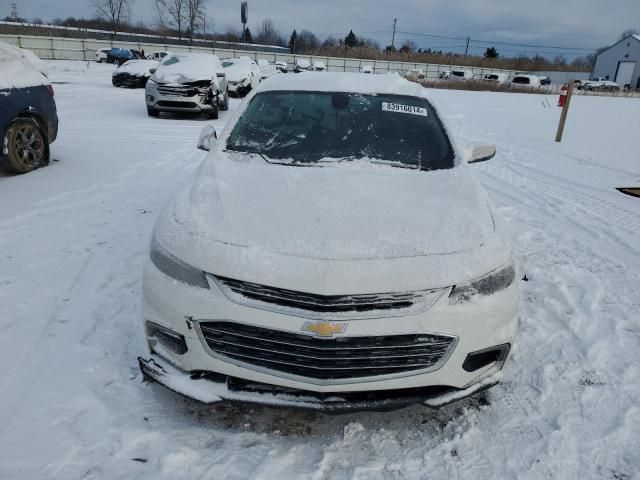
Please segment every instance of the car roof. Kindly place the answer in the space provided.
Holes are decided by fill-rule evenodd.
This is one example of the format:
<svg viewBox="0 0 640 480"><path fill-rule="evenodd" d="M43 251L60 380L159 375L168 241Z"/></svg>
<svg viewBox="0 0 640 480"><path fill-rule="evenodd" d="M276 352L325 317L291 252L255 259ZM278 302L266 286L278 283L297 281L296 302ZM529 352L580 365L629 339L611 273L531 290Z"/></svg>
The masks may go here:
<svg viewBox="0 0 640 480"><path fill-rule="evenodd" d="M426 89L418 84L407 80L401 77L396 73L369 75L361 73L324 72L320 73L307 72L299 74L285 75L270 78L260 84L257 91L301 91L340 92L370 94L392 94L413 96L427 98Z"/></svg>

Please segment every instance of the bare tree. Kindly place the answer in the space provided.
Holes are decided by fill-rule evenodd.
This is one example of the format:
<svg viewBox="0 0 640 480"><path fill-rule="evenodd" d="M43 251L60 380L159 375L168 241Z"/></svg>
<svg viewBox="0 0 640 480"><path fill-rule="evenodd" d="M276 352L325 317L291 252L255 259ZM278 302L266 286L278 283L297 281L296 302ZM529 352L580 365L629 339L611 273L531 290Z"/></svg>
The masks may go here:
<svg viewBox="0 0 640 480"><path fill-rule="evenodd" d="M158 20L161 26L174 28L177 32L180 39L182 39L182 35L186 19L186 9L188 0L155 0L155 3L158 15Z"/></svg>
<svg viewBox="0 0 640 480"><path fill-rule="evenodd" d="M185 10L186 14L185 18L189 36L190 44L193 40L194 34L200 23L205 17L204 9L206 0L186 0L186 6Z"/></svg>
<svg viewBox="0 0 640 480"><path fill-rule="evenodd" d="M116 32L119 26L126 22L130 14L130 7L133 0L92 0L98 17L108 21L112 26L113 31Z"/></svg>
<svg viewBox="0 0 640 480"><path fill-rule="evenodd" d="M258 26L257 32L254 39L256 43L266 45L284 45L284 41L282 35L276 27L274 22L270 19L264 19Z"/></svg>

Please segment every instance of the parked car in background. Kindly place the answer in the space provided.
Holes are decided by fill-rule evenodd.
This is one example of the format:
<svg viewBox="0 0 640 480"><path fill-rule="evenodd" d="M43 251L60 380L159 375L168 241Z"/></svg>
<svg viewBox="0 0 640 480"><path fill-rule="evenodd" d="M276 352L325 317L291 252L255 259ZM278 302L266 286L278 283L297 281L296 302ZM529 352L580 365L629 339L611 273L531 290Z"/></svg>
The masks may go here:
<svg viewBox="0 0 640 480"><path fill-rule="evenodd" d="M583 82L582 89L590 91L619 91L620 87L617 83L608 80L604 77L594 77L593 79Z"/></svg>
<svg viewBox="0 0 640 480"><path fill-rule="evenodd" d="M511 84L522 87L529 87L536 88L540 86L540 79L538 76L529 74L516 74L511 81Z"/></svg>
<svg viewBox="0 0 640 480"><path fill-rule="evenodd" d="M107 62L108 56L111 50L111 48L104 48L96 50L95 55L95 59L97 63Z"/></svg>
<svg viewBox="0 0 640 480"><path fill-rule="evenodd" d="M374 73L374 69L372 65L371 65L366 64L361 66L360 71L361 73L370 74Z"/></svg>
<svg viewBox="0 0 640 480"><path fill-rule="evenodd" d="M225 70L229 93L240 97L244 97L259 84L262 78L262 73L256 62L247 57L240 57L242 58L226 59L222 61L222 66Z"/></svg>
<svg viewBox="0 0 640 480"><path fill-rule="evenodd" d="M158 67L159 62L155 60L139 59L134 59L126 62L117 68L112 74L112 84L116 87L144 88L151 75L151 70Z"/></svg>
<svg viewBox="0 0 640 480"><path fill-rule="evenodd" d="M261 73L261 80L264 80L268 78L281 73L281 71L273 64L264 59L258 59L257 63Z"/></svg>
<svg viewBox="0 0 640 480"><path fill-rule="evenodd" d="M288 71L288 63L284 61L276 61L275 60L274 65L278 71L279 70L282 73L287 73Z"/></svg>
<svg viewBox="0 0 640 480"><path fill-rule="evenodd" d="M138 58L143 58L142 53L135 50L116 48L112 48L107 54L107 63L110 63L120 65L124 64L127 61Z"/></svg>
<svg viewBox="0 0 640 480"><path fill-rule="evenodd" d="M504 84L508 83L509 79L509 78L508 74L502 73L491 73L489 74L485 74L483 78L483 81L498 84Z"/></svg>
<svg viewBox="0 0 640 480"><path fill-rule="evenodd" d="M408 80L414 82L420 82L426 79L426 75L425 72L419 69L416 69L412 70L408 70L404 72L403 72L402 76Z"/></svg>
<svg viewBox="0 0 640 480"><path fill-rule="evenodd" d="M312 70L312 65L310 61L306 59L302 58L296 58L295 61L295 66L294 71L295 73L299 73L304 71L308 71Z"/></svg>
<svg viewBox="0 0 640 480"><path fill-rule="evenodd" d="M49 164L50 154L49 145L56 140L58 129L58 120L53 88L48 80L45 64L31 52L0 42L0 116L0 161L7 170L17 173L26 173Z"/></svg>
<svg viewBox="0 0 640 480"><path fill-rule="evenodd" d="M508 234L468 163L489 160L496 147L475 145L464 158L421 85L398 81L397 76L353 73L310 72L301 77L282 75L262 84L228 124L218 140L214 126L205 126L197 144L210 153L193 179L160 216L154 231L143 279L144 330L148 349L138 361L143 375L179 393L210 404L225 399L320 410L392 409L416 403L436 408L498 384L514 338L518 319L519 277Z"/></svg>
<svg viewBox="0 0 640 480"><path fill-rule="evenodd" d="M445 75L440 77L441 78L449 80L468 80L473 79L473 75L472 71L464 69L455 69L457 70L452 70L444 72L441 72Z"/></svg>
<svg viewBox="0 0 640 480"><path fill-rule="evenodd" d="M163 51L157 51L159 52L155 52L147 56L148 59L156 60L156 61L160 62L164 57L168 55L169 52Z"/></svg>
<svg viewBox="0 0 640 480"><path fill-rule="evenodd" d="M541 77L540 78L540 85L545 86L551 85L551 78L548 76L543 76Z"/></svg>
<svg viewBox="0 0 640 480"><path fill-rule="evenodd" d="M219 110L226 111L229 106L229 94L225 70L217 56L204 53L172 53L165 57L155 70L151 71L151 78L146 82L145 95L148 116L156 117L162 112L180 112L203 113L214 119L218 118Z"/></svg>
<svg viewBox="0 0 640 480"><path fill-rule="evenodd" d="M319 72L325 71L327 70L326 65L323 61L314 61L312 70L317 71L321 71Z"/></svg>

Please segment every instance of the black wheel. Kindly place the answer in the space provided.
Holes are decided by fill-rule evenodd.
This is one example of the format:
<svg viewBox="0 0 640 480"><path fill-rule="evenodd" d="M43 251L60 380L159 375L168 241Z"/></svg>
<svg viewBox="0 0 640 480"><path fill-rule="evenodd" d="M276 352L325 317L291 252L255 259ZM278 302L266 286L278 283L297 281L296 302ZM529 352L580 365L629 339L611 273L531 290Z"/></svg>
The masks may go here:
<svg viewBox="0 0 640 480"><path fill-rule="evenodd" d="M221 110L226 111L230 110L229 109L229 94L228 87L227 90L225 92L223 103L221 109Z"/></svg>
<svg viewBox="0 0 640 480"><path fill-rule="evenodd" d="M213 119L215 120L219 118L219 112L218 108L214 108L214 109L209 111L207 114L208 118Z"/></svg>
<svg viewBox="0 0 640 480"><path fill-rule="evenodd" d="M26 118L28 119L19 119L13 122L6 131L8 153L7 158L7 165L10 170L16 173L26 173L49 164L49 151L47 138L35 120Z"/></svg>
<svg viewBox="0 0 640 480"><path fill-rule="evenodd" d="M158 117L159 115L159 111L153 107L147 106L147 110L148 116L153 117Z"/></svg>

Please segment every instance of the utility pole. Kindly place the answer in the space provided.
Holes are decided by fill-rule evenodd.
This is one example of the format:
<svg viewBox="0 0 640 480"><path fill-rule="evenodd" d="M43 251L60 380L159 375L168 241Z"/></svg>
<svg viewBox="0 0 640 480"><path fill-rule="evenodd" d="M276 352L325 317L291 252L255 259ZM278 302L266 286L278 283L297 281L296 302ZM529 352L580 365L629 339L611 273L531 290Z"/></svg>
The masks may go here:
<svg viewBox="0 0 640 480"><path fill-rule="evenodd" d="M391 44L392 48L395 48L395 36L396 32L397 18L395 18L393 24L393 31L392 40Z"/></svg>
<svg viewBox="0 0 640 480"><path fill-rule="evenodd" d="M469 55L468 54L469 48L470 38L468 35L466 43L465 56Z"/></svg>

